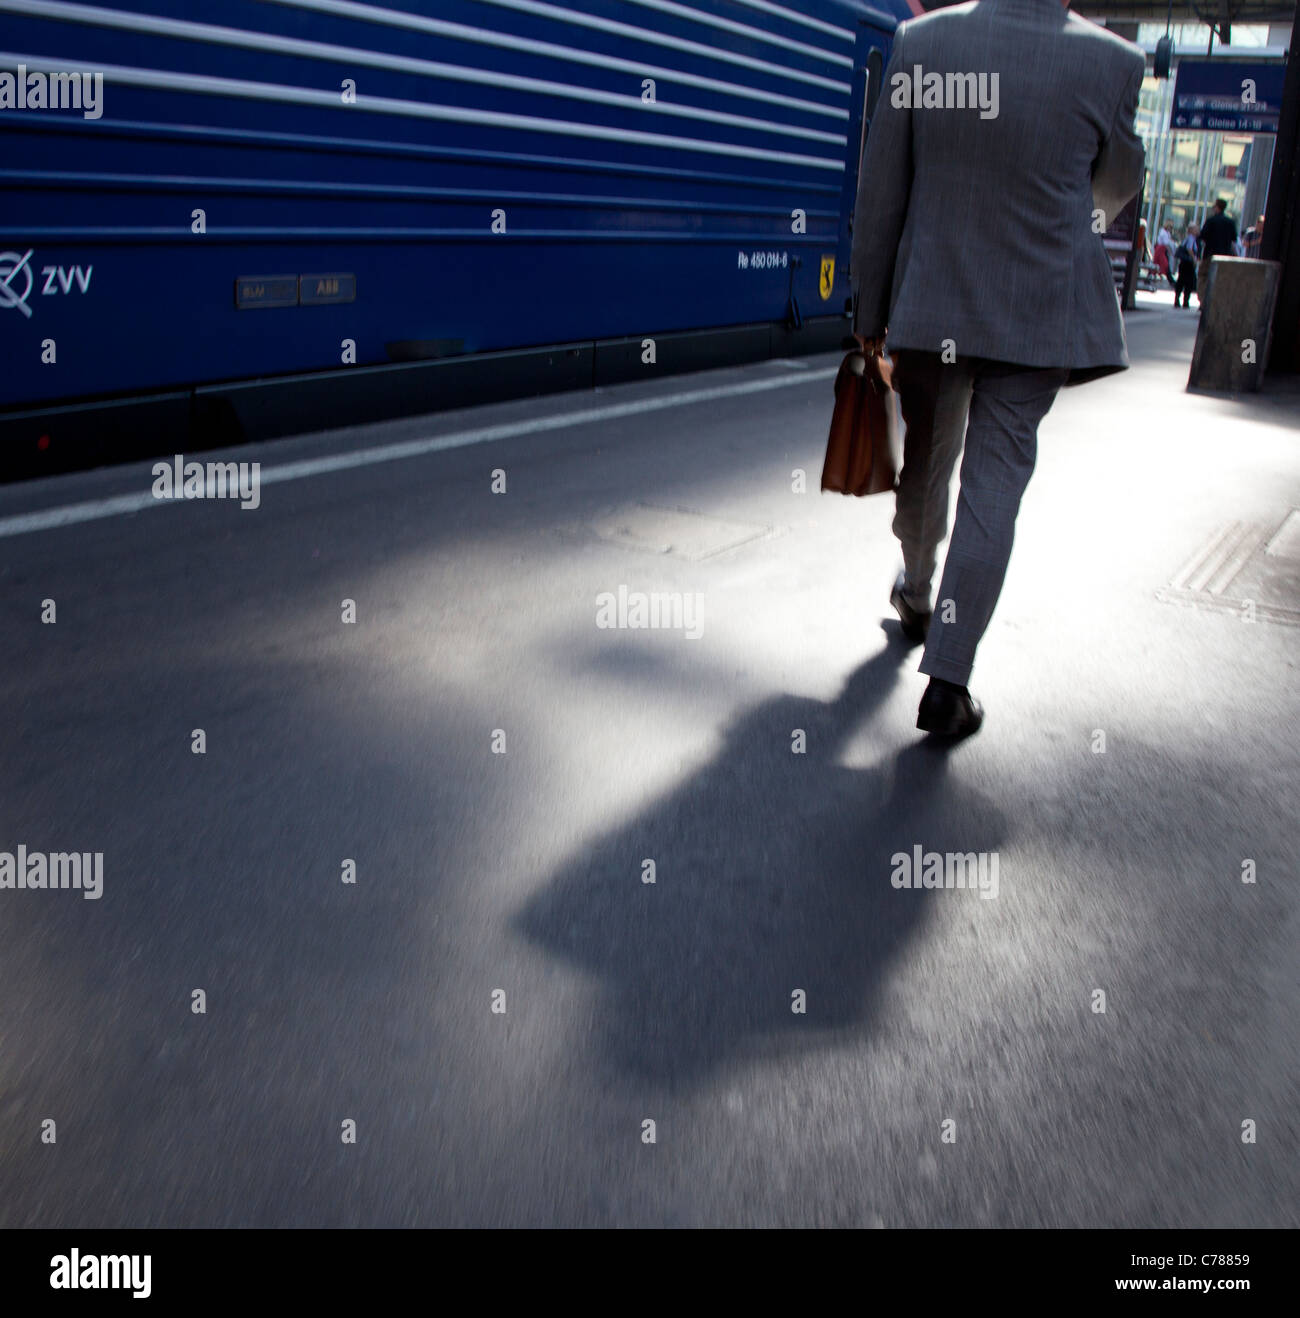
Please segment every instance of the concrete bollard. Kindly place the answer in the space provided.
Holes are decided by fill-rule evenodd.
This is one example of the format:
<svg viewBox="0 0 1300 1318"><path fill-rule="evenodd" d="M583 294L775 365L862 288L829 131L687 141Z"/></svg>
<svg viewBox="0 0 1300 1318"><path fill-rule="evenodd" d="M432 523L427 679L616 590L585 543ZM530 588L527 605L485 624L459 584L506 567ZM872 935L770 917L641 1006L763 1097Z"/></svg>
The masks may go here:
<svg viewBox="0 0 1300 1318"><path fill-rule="evenodd" d="M1201 311L1187 388L1234 393L1258 391L1267 365L1271 324L1280 280L1281 264L1275 261L1216 256L1211 260L1205 287L1200 291Z"/></svg>

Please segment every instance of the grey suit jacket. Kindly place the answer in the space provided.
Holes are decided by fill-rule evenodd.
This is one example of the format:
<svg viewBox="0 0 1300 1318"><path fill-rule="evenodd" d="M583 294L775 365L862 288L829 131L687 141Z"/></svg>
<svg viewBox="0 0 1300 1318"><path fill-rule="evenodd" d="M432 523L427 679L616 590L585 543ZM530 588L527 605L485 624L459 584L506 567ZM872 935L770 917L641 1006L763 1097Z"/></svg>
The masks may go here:
<svg viewBox="0 0 1300 1318"><path fill-rule="evenodd" d="M859 331L876 337L888 328L888 346L942 352L948 339L955 353L1035 366L1071 368L1071 384L1128 366L1123 324L1107 255L1094 222L1094 208L1103 210L1105 227L1137 192L1143 179L1144 151L1133 129L1145 59L1136 47L1066 10L1060 0L979 0L909 20L898 28L864 151L854 214L850 273L858 294ZM942 98L933 78L944 74Z"/></svg>

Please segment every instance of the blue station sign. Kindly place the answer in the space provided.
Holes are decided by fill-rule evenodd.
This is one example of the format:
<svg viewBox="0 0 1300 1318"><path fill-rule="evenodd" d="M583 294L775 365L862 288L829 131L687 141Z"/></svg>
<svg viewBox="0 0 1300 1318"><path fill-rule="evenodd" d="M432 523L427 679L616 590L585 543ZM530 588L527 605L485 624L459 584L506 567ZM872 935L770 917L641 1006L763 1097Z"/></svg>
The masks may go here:
<svg viewBox="0 0 1300 1318"><path fill-rule="evenodd" d="M1187 131L1222 131L1248 133L1277 133L1279 124L1285 68L1279 63L1181 59L1178 65L1170 125L1172 129Z"/></svg>

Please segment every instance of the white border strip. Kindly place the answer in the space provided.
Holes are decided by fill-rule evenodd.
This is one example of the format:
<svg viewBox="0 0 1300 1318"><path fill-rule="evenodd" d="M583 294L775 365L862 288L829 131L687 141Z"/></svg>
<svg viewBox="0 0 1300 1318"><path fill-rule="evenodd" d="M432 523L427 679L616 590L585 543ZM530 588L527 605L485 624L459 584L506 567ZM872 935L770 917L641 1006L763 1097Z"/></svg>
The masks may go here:
<svg viewBox="0 0 1300 1318"><path fill-rule="evenodd" d="M569 24L587 27L647 43L662 45L716 59L758 68L790 78L830 88L841 93L849 91L851 84L772 64L718 48L619 22L532 0L480 0L481 4L492 4ZM828 59L852 67L852 59L821 53Z"/></svg>
<svg viewBox="0 0 1300 1318"><path fill-rule="evenodd" d="M856 34L852 29L842 28L828 22L805 15L767 0L735 0L735 2L757 10L771 14L791 23L801 24L844 40L852 45L856 43Z"/></svg>
<svg viewBox="0 0 1300 1318"><path fill-rule="evenodd" d="M823 368L790 375L714 387L466 430L429 438L391 444L334 455L261 467L260 482L263 486L413 458L464 447L661 411L670 408L717 401L832 378L839 368ZM157 499L149 490L0 518L0 539L143 511L154 507L187 502L182 499ZM193 456L194 461L240 461L242 451L225 450L222 457L210 452ZM168 461L169 454L157 460Z"/></svg>
<svg viewBox="0 0 1300 1318"><path fill-rule="evenodd" d="M337 92L194 74L184 74L97 63L106 82L237 98L322 106L345 112L365 111L409 117L613 141L738 158L749 158L843 172L844 160L773 150L758 146L629 130L571 121L381 97L359 96L355 104L345 105ZM20 63L53 71L83 68L86 62L45 55L20 54L0 50L0 67L15 67Z"/></svg>
<svg viewBox="0 0 1300 1318"><path fill-rule="evenodd" d="M389 25L409 30L626 72L639 78L651 76L749 99L755 99L808 112L847 118L847 110L664 67L615 57L570 46L476 28L454 22L348 0L264 0L287 7L310 10L369 23ZM850 86L725 51L705 48L712 58L782 77L787 77L830 89L843 97Z"/></svg>
<svg viewBox="0 0 1300 1318"><path fill-rule="evenodd" d="M627 2L734 33L750 40L773 44L839 65L852 68L852 57L835 53L824 48L792 40L782 35L727 19L668 0L627 0Z"/></svg>
<svg viewBox="0 0 1300 1318"><path fill-rule="evenodd" d="M654 113L718 123L740 128L846 145L845 135L665 101L643 102L638 94L610 92L573 84L429 60L245 30L51 0L0 0L0 11L36 14L53 19L239 48L390 71L608 105L638 113Z"/></svg>

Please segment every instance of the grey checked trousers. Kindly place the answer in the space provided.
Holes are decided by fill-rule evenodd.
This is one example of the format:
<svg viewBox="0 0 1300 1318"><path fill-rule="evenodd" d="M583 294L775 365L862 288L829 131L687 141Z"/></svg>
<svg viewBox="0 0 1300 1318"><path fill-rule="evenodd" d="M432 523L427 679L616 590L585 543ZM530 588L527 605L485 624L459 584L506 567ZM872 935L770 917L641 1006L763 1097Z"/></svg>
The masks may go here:
<svg viewBox="0 0 1300 1318"><path fill-rule="evenodd" d="M939 354L901 349L892 354L906 432L893 529L903 548L905 596L914 607L928 610L939 545L947 532L951 475L964 444L957 511L920 671L962 686L968 685L977 647L988 626L1005 579L1020 502L1036 465L1038 427L1069 376L1065 368L1033 368L976 358L945 363Z"/></svg>

